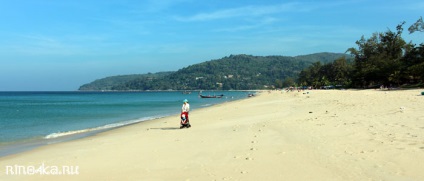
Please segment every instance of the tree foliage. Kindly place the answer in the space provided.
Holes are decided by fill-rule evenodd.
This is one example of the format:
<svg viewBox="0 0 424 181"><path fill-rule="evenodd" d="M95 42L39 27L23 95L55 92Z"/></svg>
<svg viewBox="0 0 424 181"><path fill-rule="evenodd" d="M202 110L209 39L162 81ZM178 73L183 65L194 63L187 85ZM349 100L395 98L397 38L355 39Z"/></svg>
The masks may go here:
<svg viewBox="0 0 424 181"><path fill-rule="evenodd" d="M352 65L345 57L340 57L342 58L337 59L333 62L322 65L320 62L313 63L311 66L304 70L300 73L298 81L300 86L312 86L318 88L322 86L331 85L350 85L350 80Z"/></svg>
<svg viewBox="0 0 424 181"><path fill-rule="evenodd" d="M411 34L417 31L422 32L424 32L424 22L421 16L415 23L408 28L408 30L410 33Z"/></svg>
<svg viewBox="0 0 424 181"><path fill-rule="evenodd" d="M424 81L424 44L416 45L411 42L407 43L402 37L404 21L402 23L396 26L396 31L387 30L386 32L378 33L374 33L371 37L367 39L363 36L356 42L357 48L349 48L347 51L354 57L354 61L350 62L340 58L331 63L322 65L318 62L313 64L301 72L299 76L298 83L302 85L308 85L318 87L328 85L342 85L346 87L352 87L361 88L374 87L382 85L389 86L397 86L405 84L422 84ZM419 31L423 30L423 23L421 17L409 30Z"/></svg>

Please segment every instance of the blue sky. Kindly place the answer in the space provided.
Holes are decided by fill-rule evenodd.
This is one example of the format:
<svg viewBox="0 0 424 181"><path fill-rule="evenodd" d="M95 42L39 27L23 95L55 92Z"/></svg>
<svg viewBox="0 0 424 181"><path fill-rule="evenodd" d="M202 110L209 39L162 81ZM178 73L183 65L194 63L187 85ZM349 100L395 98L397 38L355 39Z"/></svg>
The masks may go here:
<svg viewBox="0 0 424 181"><path fill-rule="evenodd" d="M406 21L403 39L418 44L424 41L424 33L408 34L407 28L424 13L424 2L420 0L348 0L344 1L334 0L311 1L301 0L292 1L262 0L133 0L0 0L0 91L67 90L77 90L80 85L106 76L177 70L190 65L234 54L267 55L278 55L293 56L321 52L335 52L342 53L351 47L356 47L355 42L363 35L367 38L375 32L383 32L389 29L394 30L397 24Z"/></svg>

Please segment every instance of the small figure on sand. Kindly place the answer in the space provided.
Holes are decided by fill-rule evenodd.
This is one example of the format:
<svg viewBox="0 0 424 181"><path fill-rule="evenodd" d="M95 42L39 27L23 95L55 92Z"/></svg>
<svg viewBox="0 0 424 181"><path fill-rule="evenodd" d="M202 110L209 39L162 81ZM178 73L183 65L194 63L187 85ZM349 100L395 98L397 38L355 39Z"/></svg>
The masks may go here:
<svg viewBox="0 0 424 181"><path fill-rule="evenodd" d="M190 106L187 99L186 99L182 101L184 102L183 103L181 111L181 116L180 129L184 128L184 127L188 128L192 127L191 126L189 122L189 114Z"/></svg>

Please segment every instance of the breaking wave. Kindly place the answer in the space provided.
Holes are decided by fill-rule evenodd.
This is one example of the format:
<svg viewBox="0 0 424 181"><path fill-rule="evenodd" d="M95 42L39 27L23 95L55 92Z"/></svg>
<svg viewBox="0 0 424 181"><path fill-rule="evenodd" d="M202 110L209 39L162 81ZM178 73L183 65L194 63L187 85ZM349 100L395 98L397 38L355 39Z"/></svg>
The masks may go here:
<svg viewBox="0 0 424 181"><path fill-rule="evenodd" d="M44 137L44 139L51 139L60 137L67 136L84 133L95 131L99 131L109 129L120 127L124 126L141 122L145 121L150 120L161 118L162 117L148 117L144 118L135 120L132 120L121 122L109 124L93 128L84 129L80 130L69 131L63 132L58 132L49 134Z"/></svg>

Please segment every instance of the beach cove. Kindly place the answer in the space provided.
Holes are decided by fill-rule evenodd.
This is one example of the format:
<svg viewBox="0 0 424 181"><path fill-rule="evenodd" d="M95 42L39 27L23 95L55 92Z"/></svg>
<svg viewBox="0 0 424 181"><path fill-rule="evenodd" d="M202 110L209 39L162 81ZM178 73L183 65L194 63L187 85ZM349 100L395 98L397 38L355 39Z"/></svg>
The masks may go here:
<svg viewBox="0 0 424 181"><path fill-rule="evenodd" d="M234 101L191 111L190 116L192 128L186 129L179 129L178 115L139 123L111 130L81 139L44 146L25 152L0 158L0 180L226 180L424 180L424 104L423 89L390 91L370 90L312 90L300 92L283 92L279 91L263 92L259 95L251 98ZM16 172L17 167L27 171L32 167L39 168L42 164L50 168L68 166L69 173L49 174Z"/></svg>

